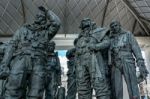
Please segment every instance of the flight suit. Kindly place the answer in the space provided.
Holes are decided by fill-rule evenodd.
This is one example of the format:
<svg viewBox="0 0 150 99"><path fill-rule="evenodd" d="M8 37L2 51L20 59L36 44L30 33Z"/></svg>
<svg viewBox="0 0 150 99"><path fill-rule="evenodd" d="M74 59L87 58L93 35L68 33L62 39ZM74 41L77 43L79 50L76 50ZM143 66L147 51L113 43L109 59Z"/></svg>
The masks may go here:
<svg viewBox="0 0 150 99"><path fill-rule="evenodd" d="M46 80L46 84L45 89L46 87L45 94L45 99L56 99L57 96L58 86L61 86L61 70L60 61L58 55L58 53L56 52L54 53L52 53L48 54L47 62L47 66L46 73L47 73Z"/></svg>
<svg viewBox="0 0 150 99"><path fill-rule="evenodd" d="M112 34L111 39L111 44L110 48L111 52L112 68L112 83L113 91L115 99L123 99L123 86L122 75L124 76L127 86L127 87L129 94L129 98L132 99L140 99L140 96L139 91L137 78L136 73L136 64L135 64L136 62L138 66L143 65L144 65L144 60L142 56L140 48L132 33L122 30L121 32L115 35ZM142 67L145 68L145 66Z"/></svg>
<svg viewBox="0 0 150 99"><path fill-rule="evenodd" d="M8 81L6 85L5 99L24 99L24 93L27 93L27 98L30 99L42 99L44 90L45 79L46 75L46 54L47 54L46 50L48 42L53 38L59 29L60 25L60 21L59 19L53 12L49 11L47 12L48 20L49 24L41 25L36 24L26 25L23 26L19 29L17 31L13 37L14 38L10 41L8 49L4 58L2 62L7 66L10 63L9 67L10 71L8 78Z"/></svg>
<svg viewBox="0 0 150 99"><path fill-rule="evenodd" d="M94 89L96 94L96 98L99 99L110 99L110 91L107 83L105 67L103 58L101 52L102 54L101 50L109 47L109 43L110 44L108 36L106 34L107 29L99 28L99 27L95 29L90 31L82 31L79 36L76 45L76 66L77 82L78 98L81 99L92 99L92 90ZM96 45L96 49L93 51L92 51L87 47L92 44L95 45ZM85 33L82 33L83 32Z"/></svg>
<svg viewBox="0 0 150 99"><path fill-rule="evenodd" d="M76 99L77 90L76 81L76 71L75 56L75 48L71 48L73 49L68 50L66 54L66 56L68 59L67 64L68 68L67 77L68 77L67 84L67 90L68 88L67 93L66 99Z"/></svg>

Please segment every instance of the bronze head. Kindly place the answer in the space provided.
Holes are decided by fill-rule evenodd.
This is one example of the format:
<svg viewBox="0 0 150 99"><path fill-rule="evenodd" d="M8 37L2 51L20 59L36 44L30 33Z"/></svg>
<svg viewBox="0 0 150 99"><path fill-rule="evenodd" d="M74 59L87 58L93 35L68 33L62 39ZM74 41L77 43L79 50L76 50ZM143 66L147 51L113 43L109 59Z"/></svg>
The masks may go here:
<svg viewBox="0 0 150 99"><path fill-rule="evenodd" d="M110 24L110 30L114 33L116 34L120 32L121 28L121 25L119 21L115 20L113 20Z"/></svg>

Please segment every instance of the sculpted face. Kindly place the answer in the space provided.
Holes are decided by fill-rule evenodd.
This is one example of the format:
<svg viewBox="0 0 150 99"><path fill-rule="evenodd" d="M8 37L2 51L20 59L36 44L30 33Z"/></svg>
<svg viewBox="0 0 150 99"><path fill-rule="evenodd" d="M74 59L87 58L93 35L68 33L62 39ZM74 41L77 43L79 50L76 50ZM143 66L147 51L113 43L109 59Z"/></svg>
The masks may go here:
<svg viewBox="0 0 150 99"><path fill-rule="evenodd" d="M114 33L119 33L121 29L121 26L119 22L115 21L111 23L110 26L110 30Z"/></svg>
<svg viewBox="0 0 150 99"><path fill-rule="evenodd" d="M35 22L36 24L40 24L41 25L46 23L46 16L44 12L40 11L35 17Z"/></svg>
<svg viewBox="0 0 150 99"><path fill-rule="evenodd" d="M54 52L55 48L55 43L54 42L50 42L48 45L48 52Z"/></svg>
<svg viewBox="0 0 150 99"><path fill-rule="evenodd" d="M92 24L92 29L96 29L97 27L96 23L94 22L90 23Z"/></svg>
<svg viewBox="0 0 150 99"><path fill-rule="evenodd" d="M83 19L81 22L81 29L89 28L91 25L91 21L88 17L87 19Z"/></svg>

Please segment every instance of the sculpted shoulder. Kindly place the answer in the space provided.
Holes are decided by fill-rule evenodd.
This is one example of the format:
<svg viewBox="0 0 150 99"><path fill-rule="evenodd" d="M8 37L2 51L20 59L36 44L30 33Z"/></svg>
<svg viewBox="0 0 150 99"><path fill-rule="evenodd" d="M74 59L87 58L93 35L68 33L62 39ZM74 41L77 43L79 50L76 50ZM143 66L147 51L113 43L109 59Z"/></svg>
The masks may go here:
<svg viewBox="0 0 150 99"><path fill-rule="evenodd" d="M105 27L104 28L98 27L97 28L93 30L93 33L103 32L107 32L109 29Z"/></svg>
<svg viewBox="0 0 150 99"><path fill-rule="evenodd" d="M109 29L107 28L102 28L98 27L94 30L93 31L91 35L96 38L99 42L106 36L109 31Z"/></svg>
<svg viewBox="0 0 150 99"><path fill-rule="evenodd" d="M29 30L28 26L26 25L24 25L20 27L17 31L22 32Z"/></svg>
<svg viewBox="0 0 150 99"><path fill-rule="evenodd" d="M128 38L128 39L134 36L130 31L125 31L127 30L122 29L120 35L121 35Z"/></svg>

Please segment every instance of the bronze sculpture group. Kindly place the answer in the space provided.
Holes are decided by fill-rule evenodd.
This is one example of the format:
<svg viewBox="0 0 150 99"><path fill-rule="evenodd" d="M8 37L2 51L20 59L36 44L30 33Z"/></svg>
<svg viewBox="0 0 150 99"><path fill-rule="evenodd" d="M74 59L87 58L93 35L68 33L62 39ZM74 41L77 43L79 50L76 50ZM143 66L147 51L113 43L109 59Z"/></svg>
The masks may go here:
<svg viewBox="0 0 150 99"><path fill-rule="evenodd" d="M140 82L146 79L148 72L145 65L139 46L132 33L129 32L122 29L121 24L117 21L112 21L109 28L102 28L96 25L97 24L88 18L84 18L81 22L80 27L80 32L78 37L74 41L74 48L69 50L66 55L68 59L67 65L69 70L67 74L68 78L67 94L66 99L76 99L76 93L78 93L78 99L92 99L93 90L95 90L95 94L97 99L123 99L123 87L122 76L124 76L129 94L130 99L140 99L140 96L138 86L138 82ZM0 69L0 77L2 82L1 93L1 99L43 99L43 95L45 90L45 99L65 99L64 95L61 96L61 93L64 94L64 89L59 90L59 86L61 86L61 68L59 59L58 54L54 52L55 48L55 43L51 40L56 34L60 27L60 19L52 11L48 10L43 7L39 7L39 12L36 16L33 24L28 24L23 26L19 29L17 31L5 48L0 49L0 62L1 60ZM139 68L140 72L140 81L136 78L136 64Z"/></svg>

